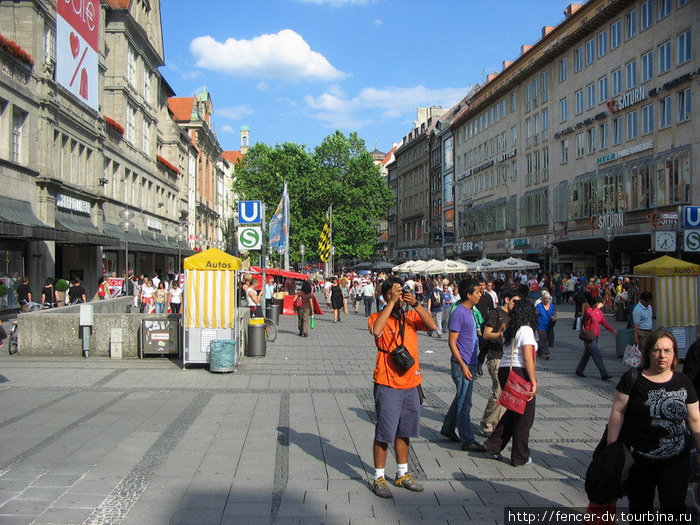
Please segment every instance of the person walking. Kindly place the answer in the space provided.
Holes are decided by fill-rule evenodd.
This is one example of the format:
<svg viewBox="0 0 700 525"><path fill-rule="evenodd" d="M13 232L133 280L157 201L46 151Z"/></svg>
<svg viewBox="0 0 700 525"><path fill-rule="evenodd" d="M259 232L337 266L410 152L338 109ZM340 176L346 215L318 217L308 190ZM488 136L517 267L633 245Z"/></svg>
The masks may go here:
<svg viewBox="0 0 700 525"><path fill-rule="evenodd" d="M171 312L177 314L182 312L182 297L183 291L179 284L178 280L174 280L171 285L171 289L169 293L169 301Z"/></svg>
<svg viewBox="0 0 700 525"><path fill-rule="evenodd" d="M478 340L476 323L472 310L479 301L482 294L482 289L478 281L467 277L459 283L459 291L461 302L450 315L448 343L451 353L451 375L456 388L456 394L444 418L441 430L441 434L451 440L460 443L461 448L466 451L485 451L484 446L477 442L471 428L470 414L471 410L473 386L477 373ZM455 433L456 428L459 434Z"/></svg>
<svg viewBox="0 0 700 525"><path fill-rule="evenodd" d="M358 279L354 279L352 287L350 291L350 296L352 300L354 312L358 314L360 304L363 300L362 286Z"/></svg>
<svg viewBox="0 0 700 525"><path fill-rule="evenodd" d="M83 303L87 302L86 292L84 287L81 284L80 278L76 277L73 282L73 286L69 287L68 293L70 301L70 304L76 304Z"/></svg>
<svg viewBox="0 0 700 525"><path fill-rule="evenodd" d="M512 439L511 456L511 464L515 467L532 463L529 446L529 433L535 418L535 399L538 387L536 375L536 356L537 344L534 331L537 327L537 314L534 306L530 300L520 300L515 303L511 312L510 320L503 334L504 340L504 349L498 372L499 384L503 388L511 370L532 384L523 415L508 409L504 413L491 435L484 444L487 456L500 461L505 447Z"/></svg>
<svg viewBox="0 0 700 525"><path fill-rule="evenodd" d="M679 359L676 338L668 331L656 331L649 334L642 349L642 369L631 369L624 374L616 386L607 428L607 443L622 442L631 448L634 459L627 481L628 491L629 512L638 516L654 510L655 494L658 490L659 511L664 517L664 521L679 522L683 520L680 513L685 510L685 501L689 482L690 452L693 446L700 448L700 412L698 408L698 396L689 378L684 374L677 371ZM700 455L697 460L700 467Z"/></svg>
<svg viewBox="0 0 700 525"><path fill-rule="evenodd" d="M331 277L331 295L330 299L333 312L333 322L336 323L340 321L340 313L343 308L344 304L343 292L339 283L337 277Z"/></svg>
<svg viewBox="0 0 700 525"><path fill-rule="evenodd" d="M141 313L152 313L153 309L155 289L151 280L146 278L140 290Z"/></svg>
<svg viewBox="0 0 700 525"><path fill-rule="evenodd" d="M619 333L615 329L608 324L602 312L602 309L604 305L603 300L599 297L590 299L591 303L589 308L584 310L582 328L592 333L593 337L593 341L584 341L584 351L580 360L576 368L575 374L580 377L585 377L584 372L589 359L592 358L599 371L602 380L607 380L612 377L607 371L600 353L599 343L598 345L601 324L609 331L614 334Z"/></svg>
<svg viewBox="0 0 700 525"><path fill-rule="evenodd" d="M20 308L22 312L28 312L30 304L32 301L32 293L28 277L23 277L20 284L16 290L17 298Z"/></svg>
<svg viewBox="0 0 700 525"><path fill-rule="evenodd" d="M103 275L100 279L98 286L97 295L99 300L103 300L111 298L111 293L109 288L109 284L107 280L107 277Z"/></svg>
<svg viewBox="0 0 700 525"><path fill-rule="evenodd" d="M369 317L372 311L372 304L374 300L375 288L373 282L369 279L362 289L362 294L364 303L365 311L365 317Z"/></svg>
<svg viewBox="0 0 700 525"><path fill-rule="evenodd" d="M650 333L653 327L653 310L651 303L653 296L648 290L644 290L639 295L639 301L635 306L632 312L633 331L634 344L640 348L644 347L646 339Z"/></svg>
<svg viewBox="0 0 700 525"><path fill-rule="evenodd" d="M498 404L501 388L498 376L498 372L503 354L503 338L504 332L510 319L510 315L516 302L522 298L514 291L506 291L502 296L502 306L490 312L484 324L483 337L486 343L487 350L486 361L487 369L492 382L492 394L488 400L480 424L483 434L491 434L505 411L504 407Z"/></svg>
<svg viewBox="0 0 700 525"><path fill-rule="evenodd" d="M536 309L538 317L538 334L539 338L538 355L546 360L550 359L549 341L553 339L553 331L557 317L555 305L551 301L551 294L544 289L541 294L541 302L536 305Z"/></svg>
<svg viewBox="0 0 700 525"><path fill-rule="evenodd" d="M428 297L428 309L433 317L436 325L436 330L437 338L441 338L443 331L443 319L442 319L444 311L445 297L443 292L439 284L439 281L436 280L431 282L431 288Z"/></svg>
<svg viewBox="0 0 700 525"><path fill-rule="evenodd" d="M301 290L296 295L294 300L299 305L298 297L300 300L300 305L295 307L298 319L298 335L307 338L310 330L310 321L316 299L312 292L311 285L307 279L302 283Z"/></svg>
<svg viewBox="0 0 700 525"><path fill-rule="evenodd" d="M159 314L165 313L166 305L168 297L168 293L165 287L165 282L161 280L158 285L154 293L154 305L155 309L154 313Z"/></svg>
<svg viewBox="0 0 700 525"><path fill-rule="evenodd" d="M369 316L368 327L374 338L377 351L374 373L374 395L376 419L373 447L374 475L372 490L375 495L384 498L390 498L392 494L385 476L385 470L389 443L393 443L396 457L397 469L394 485L416 492L422 492L423 488L408 469L410 438L420 436L420 405L422 376L420 368L417 331L434 331L435 324L428 310L410 293L402 293L403 284L398 277L388 277L382 284L382 293L388 304L382 311ZM401 348L410 355L414 362L407 369L399 366L391 354ZM403 304L413 309L406 312Z"/></svg>
<svg viewBox="0 0 700 525"><path fill-rule="evenodd" d="M248 277L244 282L246 303L250 310L250 317L265 317L260 306L264 291L262 289L259 293L255 288L258 282L256 279Z"/></svg>
<svg viewBox="0 0 700 525"><path fill-rule="evenodd" d="M447 284L443 284L443 294L444 298L442 318L442 333L449 333L449 315L454 299L451 287Z"/></svg>
<svg viewBox="0 0 700 525"><path fill-rule="evenodd" d="M56 307L58 303L58 297L53 284L53 280L47 277L45 286L42 290L41 297L41 301L42 305L47 305L51 308Z"/></svg>

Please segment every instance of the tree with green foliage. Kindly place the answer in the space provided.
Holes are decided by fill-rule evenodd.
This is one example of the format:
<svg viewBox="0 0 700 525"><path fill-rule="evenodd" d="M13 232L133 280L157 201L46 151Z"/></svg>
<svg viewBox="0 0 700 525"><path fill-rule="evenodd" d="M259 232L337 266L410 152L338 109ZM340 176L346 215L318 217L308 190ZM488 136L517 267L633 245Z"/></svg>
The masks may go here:
<svg viewBox="0 0 700 525"><path fill-rule="evenodd" d="M268 224L281 197L285 180L287 182L290 199L290 261L299 261L299 244L306 244L306 260L318 259L318 241L329 205L333 207L333 243L337 260L353 258L369 259L375 254L380 222L393 202L393 196L361 138L355 132L346 137L340 130L327 137L309 154L303 145L285 143L272 148L260 142L251 147L235 170L234 190L241 200L260 200L266 203L266 220Z"/></svg>

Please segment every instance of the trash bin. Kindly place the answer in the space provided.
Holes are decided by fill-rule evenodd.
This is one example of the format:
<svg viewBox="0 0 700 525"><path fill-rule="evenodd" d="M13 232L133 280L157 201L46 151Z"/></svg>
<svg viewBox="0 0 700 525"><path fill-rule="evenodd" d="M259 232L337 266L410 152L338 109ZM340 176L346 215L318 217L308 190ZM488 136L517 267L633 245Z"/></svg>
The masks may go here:
<svg viewBox="0 0 700 525"><path fill-rule="evenodd" d="M277 304L272 304L266 308L266 317L270 319L277 325L279 324L280 306Z"/></svg>
<svg viewBox="0 0 700 525"><path fill-rule="evenodd" d="M249 357L264 357L266 353L265 328L264 319L262 318L253 318L249 320L248 329L248 335L247 346L245 350L245 355Z"/></svg>
<svg viewBox="0 0 700 525"><path fill-rule="evenodd" d="M209 368L211 372L233 372L236 363L235 340L215 340L210 343L210 366Z"/></svg>
<svg viewBox="0 0 700 525"><path fill-rule="evenodd" d="M634 344L634 333L633 329L623 329L618 331L618 333L616 336L616 357L623 357L626 346Z"/></svg>

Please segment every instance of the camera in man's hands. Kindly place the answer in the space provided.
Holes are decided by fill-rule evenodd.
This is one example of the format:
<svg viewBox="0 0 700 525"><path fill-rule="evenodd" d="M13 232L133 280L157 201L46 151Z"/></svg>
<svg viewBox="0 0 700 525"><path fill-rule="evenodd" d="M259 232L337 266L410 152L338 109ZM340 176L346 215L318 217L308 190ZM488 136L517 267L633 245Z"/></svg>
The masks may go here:
<svg viewBox="0 0 700 525"><path fill-rule="evenodd" d="M404 293L412 293L412 290L409 285L405 284L402 289Z"/></svg>

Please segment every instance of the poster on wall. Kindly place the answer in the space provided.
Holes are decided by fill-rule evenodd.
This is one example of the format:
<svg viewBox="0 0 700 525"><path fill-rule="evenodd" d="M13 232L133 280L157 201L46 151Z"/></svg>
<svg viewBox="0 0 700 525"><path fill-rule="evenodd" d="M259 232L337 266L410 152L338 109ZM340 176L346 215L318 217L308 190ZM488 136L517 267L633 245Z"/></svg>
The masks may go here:
<svg viewBox="0 0 700 525"><path fill-rule="evenodd" d="M56 58L56 80L65 88L97 112L98 109L98 56L100 13L100 4L98 0L57 0Z"/></svg>
<svg viewBox="0 0 700 525"><path fill-rule="evenodd" d="M124 278L112 277L108 277L107 280L111 298L115 298L121 296L123 291L124 283Z"/></svg>

